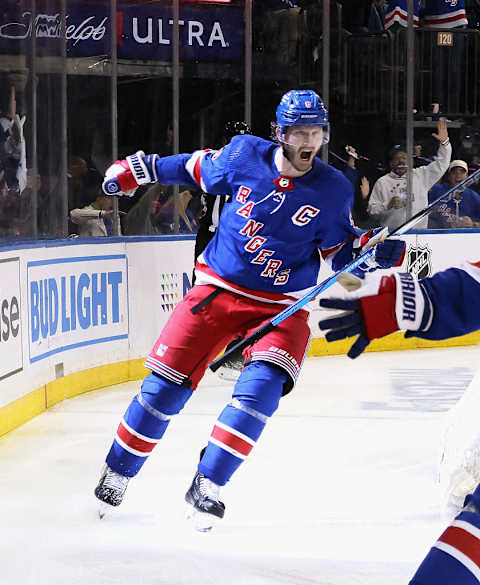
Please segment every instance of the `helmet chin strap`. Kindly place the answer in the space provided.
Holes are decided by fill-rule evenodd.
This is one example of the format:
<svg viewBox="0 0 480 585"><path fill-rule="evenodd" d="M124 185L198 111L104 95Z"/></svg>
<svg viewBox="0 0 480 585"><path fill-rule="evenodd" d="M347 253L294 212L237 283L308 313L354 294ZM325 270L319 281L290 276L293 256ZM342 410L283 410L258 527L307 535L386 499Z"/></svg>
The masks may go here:
<svg viewBox="0 0 480 585"><path fill-rule="evenodd" d="M286 147L286 143L285 142L281 142L282 152L283 156L292 164L292 162L290 158L290 154L287 149Z"/></svg>
<svg viewBox="0 0 480 585"><path fill-rule="evenodd" d="M290 164L293 168L296 168L293 163L292 159L290 158L290 154L287 149L287 145L292 147L295 148L295 146L289 143L285 140L281 138L282 133L278 130L277 129L276 137L282 149L282 153L284 157Z"/></svg>

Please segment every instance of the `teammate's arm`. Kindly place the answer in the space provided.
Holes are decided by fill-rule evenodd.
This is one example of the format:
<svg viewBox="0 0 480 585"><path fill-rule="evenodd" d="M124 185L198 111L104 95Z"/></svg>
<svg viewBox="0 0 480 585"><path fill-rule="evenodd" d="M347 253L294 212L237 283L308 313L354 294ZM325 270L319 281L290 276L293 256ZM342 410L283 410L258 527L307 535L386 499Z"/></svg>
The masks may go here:
<svg viewBox="0 0 480 585"><path fill-rule="evenodd" d="M230 189L227 178L230 160L228 146L220 151L213 151L208 149L196 151L191 154L181 154L164 157L160 157L156 154L146 154L141 150L121 160L117 161L107 169L103 186L104 192L108 195L125 196L129 197L133 196L137 188L141 185L157 182L168 185L175 184L188 185L215 194L229 194Z"/></svg>
<svg viewBox="0 0 480 585"><path fill-rule="evenodd" d="M388 276L382 276L378 274L368 275L359 289L348 294L346 298L325 298L320 300L320 307L331 308L348 312L338 316L320 321L319 327L327 331L326 338L328 342L358 335L357 339L348 352L349 357L354 358L361 354L373 338L379 338L399 330L406 330L406 337L416 337L434 340L444 339L469 333L480 329L480 262L477 263L466 263L460 267L448 269L433 276L419 281L409 273L399 273Z"/></svg>

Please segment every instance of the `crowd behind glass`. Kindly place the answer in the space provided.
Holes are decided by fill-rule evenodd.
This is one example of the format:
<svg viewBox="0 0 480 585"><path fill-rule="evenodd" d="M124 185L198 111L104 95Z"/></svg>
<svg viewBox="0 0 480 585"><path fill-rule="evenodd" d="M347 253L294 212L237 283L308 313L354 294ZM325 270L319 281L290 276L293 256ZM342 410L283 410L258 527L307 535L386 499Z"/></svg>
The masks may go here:
<svg viewBox="0 0 480 585"><path fill-rule="evenodd" d="M120 200L118 212L101 190L102 177L112 158L109 55L84 55L73 51L82 41L99 38L106 21L83 15L79 25L70 24L69 11L75 11L77 2L64 2L68 43L66 52L44 56L32 51L32 30L37 38L61 31L61 18L50 24L57 27L57 32L41 29L39 16L60 14L61 1L21 2L6 0L0 10L0 138L0 240L6 242L25 239L125 235L195 234L203 211L201 192L184 185L175 189L157 184L140 188L131 200ZM386 223L385 214L376 213L371 198L375 183L382 176L392 172L392 161L405 153L405 119L389 92L400 93L404 82L402 64L388 48L374 64L375 72L395 85L379 87L375 78L363 77L372 67L373 56L362 70L367 48L379 42L398 48L406 25L397 1L331 2L330 25L331 55L330 59L331 89L328 97L332 126L327 162L342 170L355 186L354 220L359 227L367 228ZM446 117L453 153L445 174L432 189L433 195L454 185L480 166L480 133L476 105L466 88L473 87L470 53L475 52L480 16L480 2L467 0L465 17L435 58L438 42L429 48L417 37L418 78L429 77L418 97L414 167L426 166L436 160L438 142L432 137L439 117ZM253 54L252 133L270 139L270 120L281 93L300 84L322 93L321 59L324 8L321 0L253 2ZM200 147L219 148L222 144L222 129L228 121L244 119L243 53L220 61L193 53L181 64L179 150L186 153ZM122 157L141 148L165 156L173 153L174 137L171 102L172 82L168 62L149 57L120 60L117 88L118 101L118 155ZM480 228L480 197L474 188L430 217L429 229ZM229 48L221 30L202 31L199 21L189 20L188 43L202 48L209 45ZM384 91L391 104L372 115L350 90L357 82L365 95ZM136 20L137 34L146 45L157 35L160 44L168 44L165 29L153 31L154 19ZM419 14L417 36L423 29L422 2L414 2ZM68 217L62 217L60 201L66 188ZM239 2L234 1L221 9L242 11ZM61 102L62 78L66 80L66 107ZM16 50L8 53L13 39L23 39ZM434 67L425 67L427 51ZM212 10L211 4L194 8ZM122 30L116 35L122 45ZM452 94L452 81L458 82ZM136 0L137 5L152 4Z"/></svg>

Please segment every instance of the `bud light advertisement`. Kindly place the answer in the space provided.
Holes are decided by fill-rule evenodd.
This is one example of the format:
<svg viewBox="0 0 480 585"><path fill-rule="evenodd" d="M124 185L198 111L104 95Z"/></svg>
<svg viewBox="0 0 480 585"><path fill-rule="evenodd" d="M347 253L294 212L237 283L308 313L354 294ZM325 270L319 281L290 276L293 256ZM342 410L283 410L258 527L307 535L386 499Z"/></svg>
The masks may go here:
<svg viewBox="0 0 480 585"><path fill-rule="evenodd" d="M77 257L34 261L27 263L27 279L29 326L29 341L30 363L32 363L58 353L85 346L127 338L129 330L127 268L127 259L124 254L118 255Z"/></svg>

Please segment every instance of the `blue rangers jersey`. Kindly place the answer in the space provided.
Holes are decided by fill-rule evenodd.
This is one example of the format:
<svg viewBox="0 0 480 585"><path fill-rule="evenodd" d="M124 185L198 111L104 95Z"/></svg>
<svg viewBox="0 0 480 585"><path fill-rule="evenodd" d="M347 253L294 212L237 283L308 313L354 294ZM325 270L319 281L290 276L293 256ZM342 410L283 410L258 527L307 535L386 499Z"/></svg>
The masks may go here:
<svg viewBox="0 0 480 585"><path fill-rule="evenodd" d="M390 0L388 3L385 18L385 29L388 29L396 23L407 28L408 20L408 0ZM419 26L419 22L420 0L414 0L414 7L413 22L414 26Z"/></svg>
<svg viewBox="0 0 480 585"><path fill-rule="evenodd" d="M434 340L445 339L466 334L480 329L480 262L474 263L467 262L459 267L449 269L438 273L431 277L420 280L420 286L424 289L433 308L431 323L425 331L407 331L405 337L417 337Z"/></svg>
<svg viewBox="0 0 480 585"><path fill-rule="evenodd" d="M442 29L459 27L468 25L465 8L465 0L425 0L425 6L422 11L423 20L423 24L430 27Z"/></svg>
<svg viewBox="0 0 480 585"><path fill-rule="evenodd" d="M457 207L459 217L467 216L475 222L480 222L480 194L471 189L467 188L460 194L458 199L454 199L442 204L438 205L434 211L430 213L428 223L429 229L438 229L455 227L457 216ZM430 203L445 194L452 186L448 183L438 183L429 191L428 198Z"/></svg>
<svg viewBox="0 0 480 585"><path fill-rule="evenodd" d="M158 181L167 184L190 184L209 193L230 195L230 202L225 205L214 237L205 250L197 265L197 284L209 282L247 295L275 302L290 303L317 282L321 254L334 270L340 269L354 258L354 249L363 246L365 237L353 224L350 211L353 203L353 187L341 172L316 158L312 170L301 177L293 178L281 175L276 166L274 158L279 145L251 135L235 136L230 143L218 151L204 150L157 159L155 165Z"/></svg>

